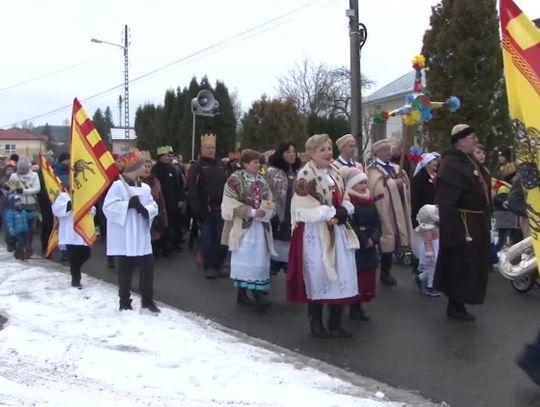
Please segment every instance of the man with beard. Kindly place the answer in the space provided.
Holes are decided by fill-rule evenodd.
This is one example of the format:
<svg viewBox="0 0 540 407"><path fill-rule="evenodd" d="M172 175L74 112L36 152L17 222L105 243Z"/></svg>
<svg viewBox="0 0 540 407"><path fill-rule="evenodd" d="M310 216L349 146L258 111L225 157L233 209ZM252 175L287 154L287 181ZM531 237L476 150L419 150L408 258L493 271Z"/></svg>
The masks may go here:
<svg viewBox="0 0 540 407"><path fill-rule="evenodd" d="M452 148L443 154L437 177L436 202L439 206L440 220L440 246L434 281L434 287L445 294L448 298L447 317L463 321L474 321L475 317L467 312L464 304L481 304L485 299L488 275L491 269L490 242L489 224L490 220L490 190L489 176L472 155L477 142L477 137L473 128L466 124L459 124L453 127L451 134Z"/></svg>

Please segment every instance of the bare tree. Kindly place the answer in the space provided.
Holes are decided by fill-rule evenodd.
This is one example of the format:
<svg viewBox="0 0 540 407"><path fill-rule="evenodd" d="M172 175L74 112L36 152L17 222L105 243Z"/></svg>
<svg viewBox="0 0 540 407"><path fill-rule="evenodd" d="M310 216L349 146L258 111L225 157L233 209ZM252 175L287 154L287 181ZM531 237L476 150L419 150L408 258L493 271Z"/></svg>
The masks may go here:
<svg viewBox="0 0 540 407"><path fill-rule="evenodd" d="M297 63L286 75L279 78L278 94L280 98L293 100L301 112L307 116L327 117L332 116L341 116L350 117L350 70L345 67L332 68L322 63L316 64L304 59L301 63ZM373 85L373 81L362 77L362 88L367 89Z"/></svg>

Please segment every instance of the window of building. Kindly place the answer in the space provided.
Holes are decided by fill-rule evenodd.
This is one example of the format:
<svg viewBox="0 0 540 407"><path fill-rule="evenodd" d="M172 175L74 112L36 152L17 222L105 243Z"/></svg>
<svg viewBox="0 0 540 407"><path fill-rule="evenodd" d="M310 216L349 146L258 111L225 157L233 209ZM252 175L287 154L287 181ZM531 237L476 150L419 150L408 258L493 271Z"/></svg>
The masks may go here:
<svg viewBox="0 0 540 407"><path fill-rule="evenodd" d="M5 147L5 152L9 154L12 154L16 152L16 145L14 144L6 144Z"/></svg>

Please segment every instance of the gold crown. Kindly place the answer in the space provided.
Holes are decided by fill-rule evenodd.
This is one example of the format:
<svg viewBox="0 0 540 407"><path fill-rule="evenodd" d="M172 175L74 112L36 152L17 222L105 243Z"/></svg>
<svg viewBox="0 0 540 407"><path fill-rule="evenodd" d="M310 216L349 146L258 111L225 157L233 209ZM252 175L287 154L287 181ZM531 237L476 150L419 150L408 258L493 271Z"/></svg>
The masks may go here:
<svg viewBox="0 0 540 407"><path fill-rule="evenodd" d="M206 133L202 135L201 136L201 146L204 145L216 145L216 135L211 133Z"/></svg>
<svg viewBox="0 0 540 407"><path fill-rule="evenodd" d="M160 155L171 153L173 152L173 148L172 147L168 145L169 146L161 146L157 148L157 153L158 157Z"/></svg>

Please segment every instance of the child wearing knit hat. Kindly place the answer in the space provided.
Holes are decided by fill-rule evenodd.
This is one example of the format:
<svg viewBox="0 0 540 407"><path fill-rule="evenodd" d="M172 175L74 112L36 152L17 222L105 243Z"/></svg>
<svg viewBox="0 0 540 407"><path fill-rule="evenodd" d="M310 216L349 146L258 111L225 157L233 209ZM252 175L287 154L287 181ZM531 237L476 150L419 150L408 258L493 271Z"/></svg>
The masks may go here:
<svg viewBox="0 0 540 407"><path fill-rule="evenodd" d="M350 315L350 319L365 321L369 320L361 304L367 302L375 298L376 288L377 248L381 235L381 228L379 216L372 197L367 186L367 177L365 173L358 169L353 167L341 167L340 172L346 185L346 191L355 209L350 221L352 227L357 236L360 243L360 248L356 252L356 262L358 281L359 294L357 303L351 305Z"/></svg>

